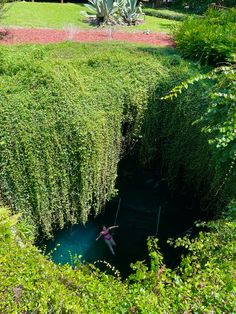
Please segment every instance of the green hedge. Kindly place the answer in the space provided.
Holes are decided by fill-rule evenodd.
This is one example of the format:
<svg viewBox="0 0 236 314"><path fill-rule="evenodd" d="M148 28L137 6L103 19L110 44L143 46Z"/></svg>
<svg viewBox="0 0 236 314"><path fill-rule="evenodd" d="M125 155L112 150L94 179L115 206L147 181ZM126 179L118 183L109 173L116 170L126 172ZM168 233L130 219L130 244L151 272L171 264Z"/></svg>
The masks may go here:
<svg viewBox="0 0 236 314"><path fill-rule="evenodd" d="M187 16L186 14L173 11L165 9L158 9L146 8L142 11L146 14L144 15L153 16L158 18L171 19L169 20L183 21Z"/></svg>

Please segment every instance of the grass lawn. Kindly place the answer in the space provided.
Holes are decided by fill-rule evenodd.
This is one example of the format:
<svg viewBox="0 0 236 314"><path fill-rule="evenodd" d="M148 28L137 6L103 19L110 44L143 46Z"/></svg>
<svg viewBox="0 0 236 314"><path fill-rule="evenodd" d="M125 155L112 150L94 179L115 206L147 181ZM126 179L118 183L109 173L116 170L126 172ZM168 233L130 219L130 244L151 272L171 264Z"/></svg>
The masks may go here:
<svg viewBox="0 0 236 314"><path fill-rule="evenodd" d="M81 11L85 11L85 7L80 4L76 4L44 3L16 2L9 5L9 9L6 14L5 18L1 21L1 25L11 26L32 27L58 28L62 28L70 24L83 28L90 28L89 24L84 22L85 18L81 13Z"/></svg>
<svg viewBox="0 0 236 314"><path fill-rule="evenodd" d="M142 24L134 26L121 27L120 30L125 29L126 31L143 30L150 30L154 32L163 32L170 33L172 28L180 22L167 19L159 18L151 16L147 16L146 14L145 18L145 22Z"/></svg>
<svg viewBox="0 0 236 314"><path fill-rule="evenodd" d="M95 27L86 22L86 18L81 11L88 11L82 4L72 4L68 3L64 4L56 3L44 3L16 2L9 5L9 9L6 14L5 18L0 23L0 25L5 26L36 27L53 28L61 29L70 25L83 29L91 29ZM145 24L129 27L119 27L119 29L127 31L142 30L149 30L157 32L169 32L172 27L178 22L171 20L149 16L145 16Z"/></svg>

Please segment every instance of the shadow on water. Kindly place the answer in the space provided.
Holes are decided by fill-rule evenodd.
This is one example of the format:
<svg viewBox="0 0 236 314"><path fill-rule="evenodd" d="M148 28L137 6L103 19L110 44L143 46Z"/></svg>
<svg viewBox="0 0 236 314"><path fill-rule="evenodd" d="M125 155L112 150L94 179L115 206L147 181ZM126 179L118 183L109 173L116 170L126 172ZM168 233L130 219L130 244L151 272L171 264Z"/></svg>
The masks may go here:
<svg viewBox="0 0 236 314"><path fill-rule="evenodd" d="M52 258L54 262L63 264L68 263L73 264L73 256L78 255L82 255L82 259L86 262L94 262L99 260L103 260L115 266L121 273L122 277L126 277L131 273L130 264L138 260L144 260L148 261L147 240L148 236L158 235L159 243L165 262L170 267L177 266L179 259L179 251L168 245L165 241L170 237L176 237L192 229L195 220L199 219L199 213L197 204L189 197L174 199L170 196L166 181L157 174L143 169L138 169L135 164L131 165L124 161L121 165L117 186L119 190L119 197L108 203L104 212L94 219L89 221L85 226L81 225L75 225L56 232L54 240L46 242L47 252L51 251L59 244L56 250L52 252ZM100 231L103 225L110 226L116 223L120 227L114 230L113 236L116 243L115 253L114 257L101 237L97 242L96 238ZM119 198L121 198L121 205L117 213ZM99 267L99 261L95 264Z"/></svg>

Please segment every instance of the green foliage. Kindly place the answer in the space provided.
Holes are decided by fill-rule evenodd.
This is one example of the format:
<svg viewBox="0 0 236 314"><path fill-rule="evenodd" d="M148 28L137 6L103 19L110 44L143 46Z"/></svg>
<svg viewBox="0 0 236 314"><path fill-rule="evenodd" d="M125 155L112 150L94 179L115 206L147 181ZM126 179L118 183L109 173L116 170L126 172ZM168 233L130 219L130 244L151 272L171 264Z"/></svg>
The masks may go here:
<svg viewBox="0 0 236 314"><path fill-rule="evenodd" d="M215 176L216 158L212 153L208 143L207 135L201 132L202 124L194 124L204 113L207 109L207 105L209 101L209 97L206 93L206 89L211 88L211 83L202 81L196 84L193 88L188 90L179 97L172 100L157 99L158 107L155 102L150 103L146 114L143 129L142 145L140 153L140 158L144 164L155 166L160 169L162 174L167 180L169 188L185 194L187 191L199 196L201 201L200 208L204 208L211 198L210 187L214 185L213 183ZM184 71L189 72L189 68L182 66L182 74L178 71L181 60L177 55L176 58L170 61L172 68L172 74L173 86L177 80L180 80L184 77ZM160 85L159 87L165 95L165 86ZM221 174L224 179L225 172Z"/></svg>
<svg viewBox="0 0 236 314"><path fill-rule="evenodd" d="M229 7L235 7L235 1L233 0L213 0L215 1L209 0L197 0L199 1L193 0L176 0L176 4L179 5L183 5L181 6L198 14L201 14L205 12L209 7L210 6Z"/></svg>
<svg viewBox="0 0 236 314"><path fill-rule="evenodd" d="M200 232L198 238L194 240L187 237L177 240L175 246L183 246L191 253L184 257L179 268L182 284L182 289L183 293L187 293L183 300L182 307L193 311L194 312L198 311L208 313L211 311L218 313L230 313L234 312L235 304L233 288L235 284L235 279L233 279L235 266L235 221L227 221L221 220L207 224L209 232Z"/></svg>
<svg viewBox="0 0 236 314"><path fill-rule="evenodd" d="M151 237L148 242L151 262L150 268L142 262L138 262L132 266L135 272L126 281L122 282L119 277L115 277L101 272L92 265L77 264L77 270L73 270L68 265L60 266L54 264L49 260L35 247L28 240L16 239L11 226L14 225L16 232L21 228L16 216L12 217L5 207L0 210L0 263L1 267L0 276L0 313L11 313L33 312L42 313L115 313L181 313L185 312L202 313L233 313L235 306L235 243L236 225L231 216L235 210L235 205L231 204L231 209L225 218L208 224L206 232L201 232L196 239L185 238L172 241L176 247L185 247L187 253L183 256L180 267L175 270L168 269L163 263L163 258L158 248L158 240Z"/></svg>
<svg viewBox="0 0 236 314"><path fill-rule="evenodd" d="M154 17L167 19L179 21L183 21L187 16L187 14L181 13L176 11L165 9L160 9L146 8L143 10L146 15L150 16L154 16Z"/></svg>
<svg viewBox="0 0 236 314"><path fill-rule="evenodd" d="M31 47L2 48L0 71L1 96L0 101L0 143L1 147L0 162L1 193L5 201L13 208L23 213L33 225L38 226L46 236L50 236L54 227L62 228L66 222L86 221L90 212L97 214L101 211L105 203L116 194L115 184L117 175L117 165L125 148L122 145L122 128L125 123L129 128L124 140L128 149L140 138L144 117L149 103L155 104L159 92L172 88L175 80L171 66L166 63L166 57L160 55L149 55L138 48L122 48L118 45L71 45L47 46L47 48ZM188 77L189 67L186 62L182 71L183 61L177 67L178 74L182 72L184 77ZM156 92L156 88L161 82L162 88Z"/></svg>
<svg viewBox="0 0 236 314"><path fill-rule="evenodd" d="M210 74L209 73L208 78L215 80L215 85L213 90L209 91L211 99L207 111L202 118L204 122L204 126L203 131L209 134L210 140L209 138L210 144L214 145L216 149L220 150L220 159L224 161L228 159L233 160L236 153L236 66L230 66L218 68Z"/></svg>
<svg viewBox="0 0 236 314"><path fill-rule="evenodd" d="M151 260L151 265L150 270L142 263L139 262L132 266L137 272L129 278L132 282L131 290L135 299L135 307L141 311L148 308L149 313L159 312L174 313L186 312L193 313L209 313L213 312L218 313L233 313L235 306L235 281L234 272L236 260L235 259L235 244L236 244L235 231L236 225L231 213L226 222L224 219L213 222L207 223L208 232L200 232L196 239L190 239L189 237L179 238L175 241L171 240L169 242L176 247L184 247L187 253L182 258L180 266L175 270L167 269L163 263L161 254L158 249L157 240L152 238L148 241ZM147 298L150 300L148 303ZM233 210L232 204L231 210Z"/></svg>
<svg viewBox="0 0 236 314"><path fill-rule="evenodd" d="M236 39L235 35L236 31L236 9L219 10L217 9L209 9L206 14L206 15L200 18L194 17L190 17L181 24L176 30L174 35L177 47L184 56L197 60L199 60L203 63L214 64L221 62L229 61L231 62L235 61L236 43Z"/></svg>
<svg viewBox="0 0 236 314"><path fill-rule="evenodd" d="M213 192L215 198L219 193L222 188L226 189L230 195L229 200L234 197L235 191L234 183L236 179L236 171L235 167L236 153L236 105L236 74L235 65L215 68L212 72L192 78L175 87L164 99L176 97L186 89L190 89L194 87L192 85L200 81L207 80L213 81L214 85L209 88L206 92L209 98L209 102L205 111L201 117L193 123L202 125L202 131L207 135L209 144L212 146L212 152L215 156L215 174L212 187L214 185Z"/></svg>
<svg viewBox="0 0 236 314"><path fill-rule="evenodd" d="M169 50L158 49L150 50L142 46L111 44L84 45L74 44L64 44L55 46L2 48L0 71L1 96L0 101L0 146L0 184L1 194L7 204L24 215L31 224L39 228L45 235L50 236L54 228L62 227L69 222L86 221L90 213L97 215L103 208L105 203L117 193L115 187L118 163L124 153L131 153L134 146L138 152L142 163L160 165L168 181L169 187L174 190L180 176L185 193L189 187L205 201L211 196L211 191L217 191L229 170L228 164L216 172L217 160L208 143L209 135L201 132L206 122L192 123L201 118L206 111L209 97L205 92L206 84L200 81L190 90L183 94L182 98L173 99L171 103L160 99L175 85L196 74L196 69ZM234 187L234 183L229 190L231 179L222 191L222 200L231 196ZM127 132L122 134L124 124Z"/></svg>
<svg viewBox="0 0 236 314"><path fill-rule="evenodd" d="M74 271L67 265L61 267L54 264L43 256L42 254L36 247L32 246L28 239L23 242L16 239L13 231L11 227L13 219L15 227L17 220L16 216L11 217L5 208L0 210L0 237L1 241L0 248L0 263L1 267L0 276L0 313L21 313L25 312L50 313L98 313L105 313L111 311L115 308L119 309L119 302L125 299L126 285L121 283L119 279L99 272L92 264L91 266L78 265L78 270ZM20 225L16 227L21 229ZM4 233L1 229L4 228Z"/></svg>

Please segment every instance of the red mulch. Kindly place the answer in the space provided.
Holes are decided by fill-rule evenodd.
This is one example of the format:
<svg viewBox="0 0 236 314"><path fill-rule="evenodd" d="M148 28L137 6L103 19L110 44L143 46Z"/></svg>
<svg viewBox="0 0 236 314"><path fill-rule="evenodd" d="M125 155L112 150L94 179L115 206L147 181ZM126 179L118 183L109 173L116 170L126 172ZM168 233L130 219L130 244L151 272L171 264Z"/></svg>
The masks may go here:
<svg viewBox="0 0 236 314"><path fill-rule="evenodd" d="M55 43L67 41L91 42L98 41L106 41L110 40L127 41L138 43L143 43L164 46L174 46L174 42L172 41L171 37L164 33L154 33L146 34L143 32L132 32L134 33L116 31L112 31L108 29L102 30L65 30L43 29L35 29L13 28L0 28L0 44L12 44L35 43L39 43L44 44L51 43Z"/></svg>

